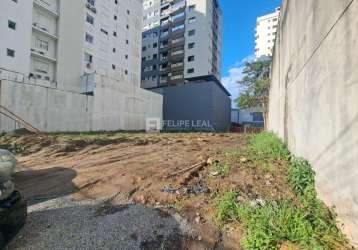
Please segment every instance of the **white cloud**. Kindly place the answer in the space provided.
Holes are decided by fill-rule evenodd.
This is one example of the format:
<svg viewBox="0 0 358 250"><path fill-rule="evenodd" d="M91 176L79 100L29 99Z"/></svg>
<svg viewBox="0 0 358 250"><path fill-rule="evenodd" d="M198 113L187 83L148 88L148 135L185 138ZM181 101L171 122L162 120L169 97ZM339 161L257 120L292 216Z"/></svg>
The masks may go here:
<svg viewBox="0 0 358 250"><path fill-rule="evenodd" d="M232 103L232 107L236 108L236 103L233 101L239 97L240 93L240 88L238 83L236 82L243 78L243 70L246 62L252 62L256 59L254 55L248 55L248 56L244 58L240 61L236 62L233 67L230 68L225 76L221 79L222 83L231 94Z"/></svg>
<svg viewBox="0 0 358 250"><path fill-rule="evenodd" d="M236 107L236 104L234 102L235 99L239 97L240 91L239 86L237 82L243 78L243 74L242 72L244 67L242 66L240 67L234 67L228 70L228 75L224 77L221 79L222 83L231 94L232 95L231 98L233 102L233 107Z"/></svg>

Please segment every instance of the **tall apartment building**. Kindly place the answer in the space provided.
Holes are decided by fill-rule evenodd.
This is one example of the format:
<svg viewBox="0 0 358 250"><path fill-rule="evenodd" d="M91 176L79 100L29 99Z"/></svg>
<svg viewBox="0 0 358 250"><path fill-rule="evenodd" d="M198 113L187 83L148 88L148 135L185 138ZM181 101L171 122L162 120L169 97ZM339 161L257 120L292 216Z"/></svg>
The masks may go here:
<svg viewBox="0 0 358 250"><path fill-rule="evenodd" d="M203 76L214 76L220 80L222 32L222 15L218 0L144 0L143 5L144 13L143 17L142 72L142 88L152 88L178 84L183 83L188 80Z"/></svg>
<svg viewBox="0 0 358 250"><path fill-rule="evenodd" d="M280 8L276 8L275 12L267 15L262 16L257 18L256 30L255 39L255 54L256 58L265 57L271 57L272 55L276 37L277 29L279 18L280 12Z"/></svg>
<svg viewBox="0 0 358 250"><path fill-rule="evenodd" d="M1 10L0 15L0 79L12 80L42 85L72 91L81 91L81 79L91 73L96 73L140 86L140 80L141 52L142 10L142 0L78 0L74 1L62 0L2 0L0 4Z"/></svg>

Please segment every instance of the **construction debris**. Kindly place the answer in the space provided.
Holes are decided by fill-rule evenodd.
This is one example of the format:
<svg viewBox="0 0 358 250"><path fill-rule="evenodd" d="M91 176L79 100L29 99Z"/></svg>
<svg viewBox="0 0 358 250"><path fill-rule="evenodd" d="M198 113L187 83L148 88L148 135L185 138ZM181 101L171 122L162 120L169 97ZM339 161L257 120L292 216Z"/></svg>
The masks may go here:
<svg viewBox="0 0 358 250"><path fill-rule="evenodd" d="M205 162L201 162L193 165L189 167L174 173L173 173L166 177L169 178L171 178L176 176L180 174L187 173L185 172L193 171L197 170L201 168L207 164L206 160Z"/></svg>

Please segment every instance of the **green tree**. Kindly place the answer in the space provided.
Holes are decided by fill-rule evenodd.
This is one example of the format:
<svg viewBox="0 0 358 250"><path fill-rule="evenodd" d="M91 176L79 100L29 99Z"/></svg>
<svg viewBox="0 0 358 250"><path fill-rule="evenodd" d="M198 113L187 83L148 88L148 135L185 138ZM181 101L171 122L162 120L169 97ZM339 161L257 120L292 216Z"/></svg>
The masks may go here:
<svg viewBox="0 0 358 250"><path fill-rule="evenodd" d="M254 108L258 108L262 109L264 120L265 128L266 126L268 111L268 107L270 84L270 71L272 60L266 61L246 62L243 72L244 76L242 80L238 81L240 88L241 95L236 99L237 105L241 108L247 109Z"/></svg>

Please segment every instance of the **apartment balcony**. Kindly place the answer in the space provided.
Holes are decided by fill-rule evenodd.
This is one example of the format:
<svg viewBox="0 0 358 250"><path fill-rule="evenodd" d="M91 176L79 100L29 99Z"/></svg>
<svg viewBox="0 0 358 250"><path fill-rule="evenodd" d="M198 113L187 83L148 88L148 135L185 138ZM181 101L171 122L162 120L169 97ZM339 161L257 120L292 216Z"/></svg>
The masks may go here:
<svg viewBox="0 0 358 250"><path fill-rule="evenodd" d="M50 62L55 63L57 62L57 59L53 57L48 55L44 52L40 50L32 48L31 51L31 55L38 58L43 59Z"/></svg>
<svg viewBox="0 0 358 250"><path fill-rule="evenodd" d="M161 32L160 35L160 39L163 40L163 39L167 39L170 33L169 31L164 31L166 32Z"/></svg>
<svg viewBox="0 0 358 250"><path fill-rule="evenodd" d="M185 51L183 50L179 50L171 52L171 56L174 57L172 56L183 55Z"/></svg>
<svg viewBox="0 0 358 250"><path fill-rule="evenodd" d="M159 69L160 73L164 74L162 73L168 73L169 69L169 66L165 67L160 67Z"/></svg>
<svg viewBox="0 0 358 250"><path fill-rule="evenodd" d="M181 1L176 3L172 5L171 6L170 8L172 13L174 13L182 10L186 8L186 1L184 0Z"/></svg>
<svg viewBox="0 0 358 250"><path fill-rule="evenodd" d="M169 78L171 79L168 79L168 84L170 85L174 85L184 83L184 75L182 74L178 74L180 75L174 75Z"/></svg>
<svg viewBox="0 0 358 250"><path fill-rule="evenodd" d="M170 19L174 27L175 26L182 24L185 24L186 19L186 15L184 14L185 15L178 16L174 18L175 17L171 17L171 19Z"/></svg>
<svg viewBox="0 0 358 250"><path fill-rule="evenodd" d="M183 36L178 38L172 39L170 41L170 46L173 47L177 47L185 45L185 36L184 38Z"/></svg>
<svg viewBox="0 0 358 250"><path fill-rule="evenodd" d="M173 28L171 33L170 34L170 38L172 39L181 38L179 37L184 37L185 33L185 26L181 28L176 29L174 28Z"/></svg>
<svg viewBox="0 0 358 250"><path fill-rule="evenodd" d="M166 52L171 48L167 45L165 46L160 46L160 47L159 51L162 52Z"/></svg>
<svg viewBox="0 0 358 250"><path fill-rule="evenodd" d="M179 62L171 64L170 68L173 70L177 70L176 71L184 68L184 62Z"/></svg>
<svg viewBox="0 0 358 250"><path fill-rule="evenodd" d="M176 63L177 62L183 61L185 54L184 49L180 50L173 51L168 55L170 55L169 57L169 61L172 62Z"/></svg>
<svg viewBox="0 0 358 250"><path fill-rule="evenodd" d="M34 0L33 3L34 7L38 8L57 18L59 17L58 9L54 6L45 1L41 0Z"/></svg>
<svg viewBox="0 0 358 250"><path fill-rule="evenodd" d="M86 3L86 8L93 12L93 13L97 13L97 10L95 6L89 3Z"/></svg>
<svg viewBox="0 0 358 250"><path fill-rule="evenodd" d="M172 23L169 19L161 22L161 26L162 28L166 28L170 26Z"/></svg>
<svg viewBox="0 0 358 250"><path fill-rule="evenodd" d="M168 9L166 10L162 10L161 13L161 17L165 17L170 15L171 11L172 10Z"/></svg>
<svg viewBox="0 0 358 250"><path fill-rule="evenodd" d="M162 0L161 3L162 7L164 5L171 4L169 3L173 0Z"/></svg>
<svg viewBox="0 0 358 250"><path fill-rule="evenodd" d="M51 33L49 29L45 26L42 25L38 23L33 23L32 28L33 30L38 32L42 34L55 40L59 39L58 38L55 34Z"/></svg>

